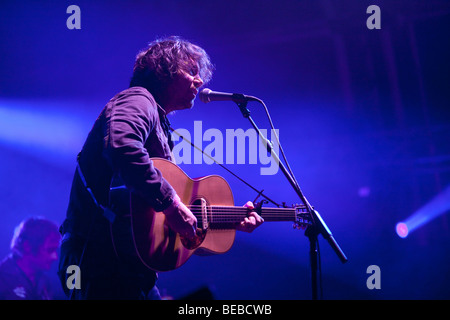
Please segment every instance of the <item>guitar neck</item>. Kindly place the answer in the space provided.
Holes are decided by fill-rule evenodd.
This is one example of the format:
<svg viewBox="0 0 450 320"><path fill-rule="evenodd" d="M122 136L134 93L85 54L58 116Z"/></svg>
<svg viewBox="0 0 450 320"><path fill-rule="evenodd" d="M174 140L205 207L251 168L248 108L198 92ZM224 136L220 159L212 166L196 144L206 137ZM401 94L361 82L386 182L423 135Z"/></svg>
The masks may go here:
<svg viewBox="0 0 450 320"><path fill-rule="evenodd" d="M209 223L228 223L232 224L241 222L248 213L248 209L244 207L220 206L208 206L207 208L208 216L210 216ZM293 208L262 208L258 214L266 221L296 221L297 213L297 209ZM191 206L191 209L194 214L201 215L199 206Z"/></svg>

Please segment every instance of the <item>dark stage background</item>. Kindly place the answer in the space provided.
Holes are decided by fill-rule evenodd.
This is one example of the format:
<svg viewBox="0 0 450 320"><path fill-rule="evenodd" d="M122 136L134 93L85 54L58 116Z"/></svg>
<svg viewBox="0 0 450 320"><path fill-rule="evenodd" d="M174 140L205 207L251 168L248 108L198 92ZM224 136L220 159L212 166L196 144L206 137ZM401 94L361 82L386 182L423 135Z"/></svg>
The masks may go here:
<svg viewBox="0 0 450 320"><path fill-rule="evenodd" d="M7 255L14 227L29 215L43 215L61 224L64 217L76 156L96 116L111 97L128 86L135 54L157 37L179 35L205 47L217 68L209 88L218 91L239 92L262 98L268 107L290 164L307 198L321 214L349 259L348 263L342 264L326 242L320 239L324 299L450 299L449 254L449 192L445 192L450 183L450 67L449 58L450 2L437 0L407 1L248 1L2 1L0 8L0 213L0 255ZM302 230L294 230L289 222L267 223L251 234L238 233L233 248L223 255L193 258L176 271L160 274L159 287L164 295L179 298L206 287L216 299L310 299L309 243ZM251 128L233 102L201 103L197 98L194 110L181 112L170 117L173 127L187 129L193 134L194 121L202 121L203 131L217 127L225 136L225 129ZM282 174L260 175L261 163L250 164L228 166L278 202L295 203L300 202ZM237 206L257 195L218 166L203 164L180 165L192 178L214 173L224 176L231 185ZM395 226L418 211L420 225L405 238L398 237ZM81 29L68 30L66 8L73 3L81 8ZM381 29L369 30L366 25L368 5L377 4L381 10ZM370 265L378 265L381 271L381 288L369 290L365 283L370 275L365 272ZM252 116L261 128L269 128L261 105L249 103ZM443 200L436 206L431 201L440 193Z"/></svg>

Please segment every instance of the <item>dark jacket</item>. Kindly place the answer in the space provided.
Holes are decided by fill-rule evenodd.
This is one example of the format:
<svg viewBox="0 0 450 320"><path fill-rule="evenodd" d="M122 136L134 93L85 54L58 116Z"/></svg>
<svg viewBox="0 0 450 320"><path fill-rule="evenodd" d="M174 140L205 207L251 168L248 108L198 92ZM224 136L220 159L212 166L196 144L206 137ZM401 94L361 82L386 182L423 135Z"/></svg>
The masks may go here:
<svg viewBox="0 0 450 320"><path fill-rule="evenodd" d="M164 111L155 101L152 95L143 87L131 87L119 93L108 102L95 122L78 157L78 162L87 184L91 188L97 202L107 207L110 184L113 176L119 176L127 187L149 201L149 205L157 211L161 211L165 209L172 203L175 192L154 166L150 158L157 157L173 160L171 150L173 145L169 138L169 123ZM94 237L99 240L106 239L109 233L108 224L83 184L77 169L73 179L66 219L61 227L61 233L69 232L85 237L89 236L89 229L94 220L95 226Z"/></svg>
<svg viewBox="0 0 450 320"><path fill-rule="evenodd" d="M53 298L52 290L49 278L43 273L36 274L36 283L34 284L29 280L25 273L21 270L16 261L14 255L10 254L4 260L0 262L0 300L48 300Z"/></svg>

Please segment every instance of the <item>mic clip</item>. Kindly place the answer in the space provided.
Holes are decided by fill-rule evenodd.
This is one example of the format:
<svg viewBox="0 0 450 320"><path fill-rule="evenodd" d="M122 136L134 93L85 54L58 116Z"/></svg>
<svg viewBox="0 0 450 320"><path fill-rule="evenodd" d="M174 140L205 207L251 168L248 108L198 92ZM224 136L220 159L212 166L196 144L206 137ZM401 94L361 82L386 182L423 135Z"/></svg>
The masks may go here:
<svg viewBox="0 0 450 320"><path fill-rule="evenodd" d="M247 109L248 99L242 94L233 93L233 100L238 106L241 112L245 118L249 118L250 116L250 112L248 108Z"/></svg>

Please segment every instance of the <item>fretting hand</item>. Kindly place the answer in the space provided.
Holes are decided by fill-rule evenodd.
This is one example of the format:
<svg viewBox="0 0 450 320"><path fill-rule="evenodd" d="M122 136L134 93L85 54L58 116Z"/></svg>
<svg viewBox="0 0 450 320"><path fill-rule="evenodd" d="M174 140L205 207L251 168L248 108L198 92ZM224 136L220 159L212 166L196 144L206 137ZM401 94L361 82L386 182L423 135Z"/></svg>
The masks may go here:
<svg viewBox="0 0 450 320"><path fill-rule="evenodd" d="M247 208L248 208L249 212L242 222L238 225L237 230L249 233L253 232L254 230L264 222L264 219L260 216L254 211L253 212L254 207L253 202L249 201L243 206Z"/></svg>

